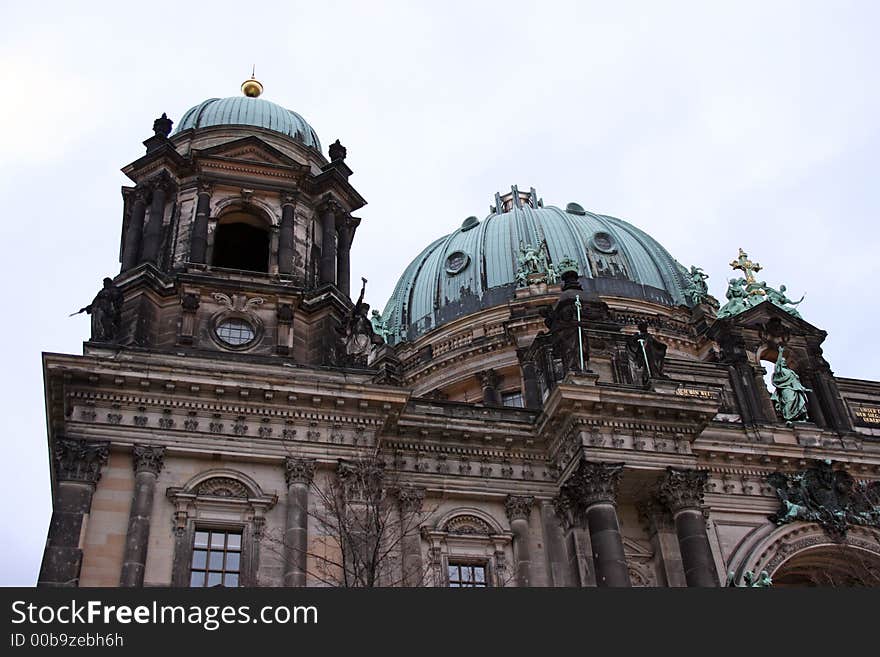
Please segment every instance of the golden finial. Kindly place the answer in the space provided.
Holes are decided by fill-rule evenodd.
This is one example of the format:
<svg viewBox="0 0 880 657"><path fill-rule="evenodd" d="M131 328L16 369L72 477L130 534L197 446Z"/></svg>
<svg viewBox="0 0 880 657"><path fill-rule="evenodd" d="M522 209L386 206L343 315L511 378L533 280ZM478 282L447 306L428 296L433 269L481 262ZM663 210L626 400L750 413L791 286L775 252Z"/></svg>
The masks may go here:
<svg viewBox="0 0 880 657"><path fill-rule="evenodd" d="M244 95L248 97L255 98L261 95L263 91L263 86L255 77L255 65L252 71L252 77L241 84L241 90Z"/></svg>

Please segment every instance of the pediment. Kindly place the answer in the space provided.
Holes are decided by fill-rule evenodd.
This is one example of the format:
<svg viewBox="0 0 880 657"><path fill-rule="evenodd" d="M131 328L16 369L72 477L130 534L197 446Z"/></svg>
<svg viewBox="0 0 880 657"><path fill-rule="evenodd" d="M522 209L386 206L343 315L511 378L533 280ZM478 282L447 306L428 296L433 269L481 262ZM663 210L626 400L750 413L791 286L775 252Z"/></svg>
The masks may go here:
<svg viewBox="0 0 880 657"><path fill-rule="evenodd" d="M279 166L299 168L303 165L257 137L253 136L222 144L206 149L193 151L195 158L215 158L273 166Z"/></svg>
<svg viewBox="0 0 880 657"><path fill-rule="evenodd" d="M824 336L826 332L803 319L796 317L768 300L763 302L737 315L716 321L716 324L726 323L729 327L758 328L766 327L771 324L778 326L793 335L817 335Z"/></svg>

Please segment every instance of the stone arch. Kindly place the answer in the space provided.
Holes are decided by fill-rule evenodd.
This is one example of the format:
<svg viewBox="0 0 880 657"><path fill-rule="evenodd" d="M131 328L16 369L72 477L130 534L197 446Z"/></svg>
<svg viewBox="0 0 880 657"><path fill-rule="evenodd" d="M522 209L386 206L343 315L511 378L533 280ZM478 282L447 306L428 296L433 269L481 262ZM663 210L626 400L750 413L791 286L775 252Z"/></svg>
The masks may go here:
<svg viewBox="0 0 880 657"><path fill-rule="evenodd" d="M851 527L844 538L836 540L815 523L798 522L777 527L769 524L759 527L745 537L730 559L728 571L734 573L737 582L747 570L757 574L765 570L772 578L781 577L780 582L791 586L806 585L806 571L810 569L827 568L833 570L832 577L824 583L831 585L835 580L844 586L847 579L863 576L865 581L877 578L872 585L880 587L880 532L862 527ZM818 582L811 585L822 585Z"/></svg>
<svg viewBox="0 0 880 657"><path fill-rule="evenodd" d="M256 498L264 497L264 493L256 481L239 471L225 468L214 468L200 473L191 478L183 487L182 491L199 495L205 495L235 497ZM222 494L223 490L229 491Z"/></svg>
<svg viewBox="0 0 880 657"><path fill-rule="evenodd" d="M505 531L498 521L491 515L479 509L470 507L460 507L446 513L438 520L435 526L438 530L451 533L467 533L488 535L505 533Z"/></svg>

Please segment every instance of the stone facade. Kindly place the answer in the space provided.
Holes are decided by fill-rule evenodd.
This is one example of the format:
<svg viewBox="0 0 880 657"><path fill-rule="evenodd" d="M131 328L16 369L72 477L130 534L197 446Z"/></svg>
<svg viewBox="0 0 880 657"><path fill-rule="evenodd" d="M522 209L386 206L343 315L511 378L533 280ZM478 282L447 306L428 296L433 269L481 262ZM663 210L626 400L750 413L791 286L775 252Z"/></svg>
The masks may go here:
<svg viewBox="0 0 880 657"><path fill-rule="evenodd" d="M123 294L118 334L110 340L85 342L83 355L43 354L54 508L39 584L49 586L189 586L201 531L240 534L234 583L253 586L448 585L451 565L491 586L717 586L748 571L766 570L781 584L816 583L809 574L828 567L837 574L825 583L870 585L880 559L878 503L871 497L837 534L797 513L780 521L780 495L770 475L799 472L819 458L848 473L856 490L873 495L880 476L880 383L836 378L821 353L825 332L767 302L729 319L716 320L711 305L671 306L642 299L592 298L577 323L552 322L578 288L572 280L518 288L508 302L459 318L395 346L374 343L365 367L347 360L339 335L354 311L348 260L364 200L350 184L344 149L332 159L270 130L229 124L168 135L169 128L147 140L147 154L124 169L135 185L123 190L122 270L113 282ZM788 423L777 417L763 380L762 361L773 360L781 345L809 392L809 422ZM230 224L262 230L267 246L264 272L217 266L218 233ZM647 376L628 350L641 323L666 349L661 376ZM572 355L578 333L589 349L583 368ZM503 406L510 393L520 393L522 406ZM820 509L833 513L832 503L815 491Z"/></svg>

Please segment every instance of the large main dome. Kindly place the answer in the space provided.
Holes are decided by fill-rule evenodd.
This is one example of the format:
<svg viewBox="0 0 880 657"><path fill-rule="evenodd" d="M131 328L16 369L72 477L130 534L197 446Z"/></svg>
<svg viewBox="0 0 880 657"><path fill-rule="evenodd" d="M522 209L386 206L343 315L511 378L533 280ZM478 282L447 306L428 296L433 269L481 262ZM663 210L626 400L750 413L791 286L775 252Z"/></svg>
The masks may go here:
<svg viewBox="0 0 880 657"><path fill-rule="evenodd" d="M640 299L671 306L686 305L687 271L654 239L629 223L613 217L586 212L579 204L569 203L564 210L553 206L544 207L533 190L528 195L512 187L512 193L503 196L497 195L493 212L481 222L470 216L458 230L432 243L406 268L382 314L391 343L410 340L460 316L508 302L514 296L518 252L521 244L538 245L545 240L551 262L558 263L567 256L578 263L583 288L598 295Z"/></svg>
<svg viewBox="0 0 880 657"><path fill-rule="evenodd" d="M309 124L298 114L281 106L261 98L242 96L223 98L210 98L187 110L176 127L175 134L194 128L202 128L225 125L241 125L257 127L284 134L307 146L320 152L321 146L317 134Z"/></svg>

